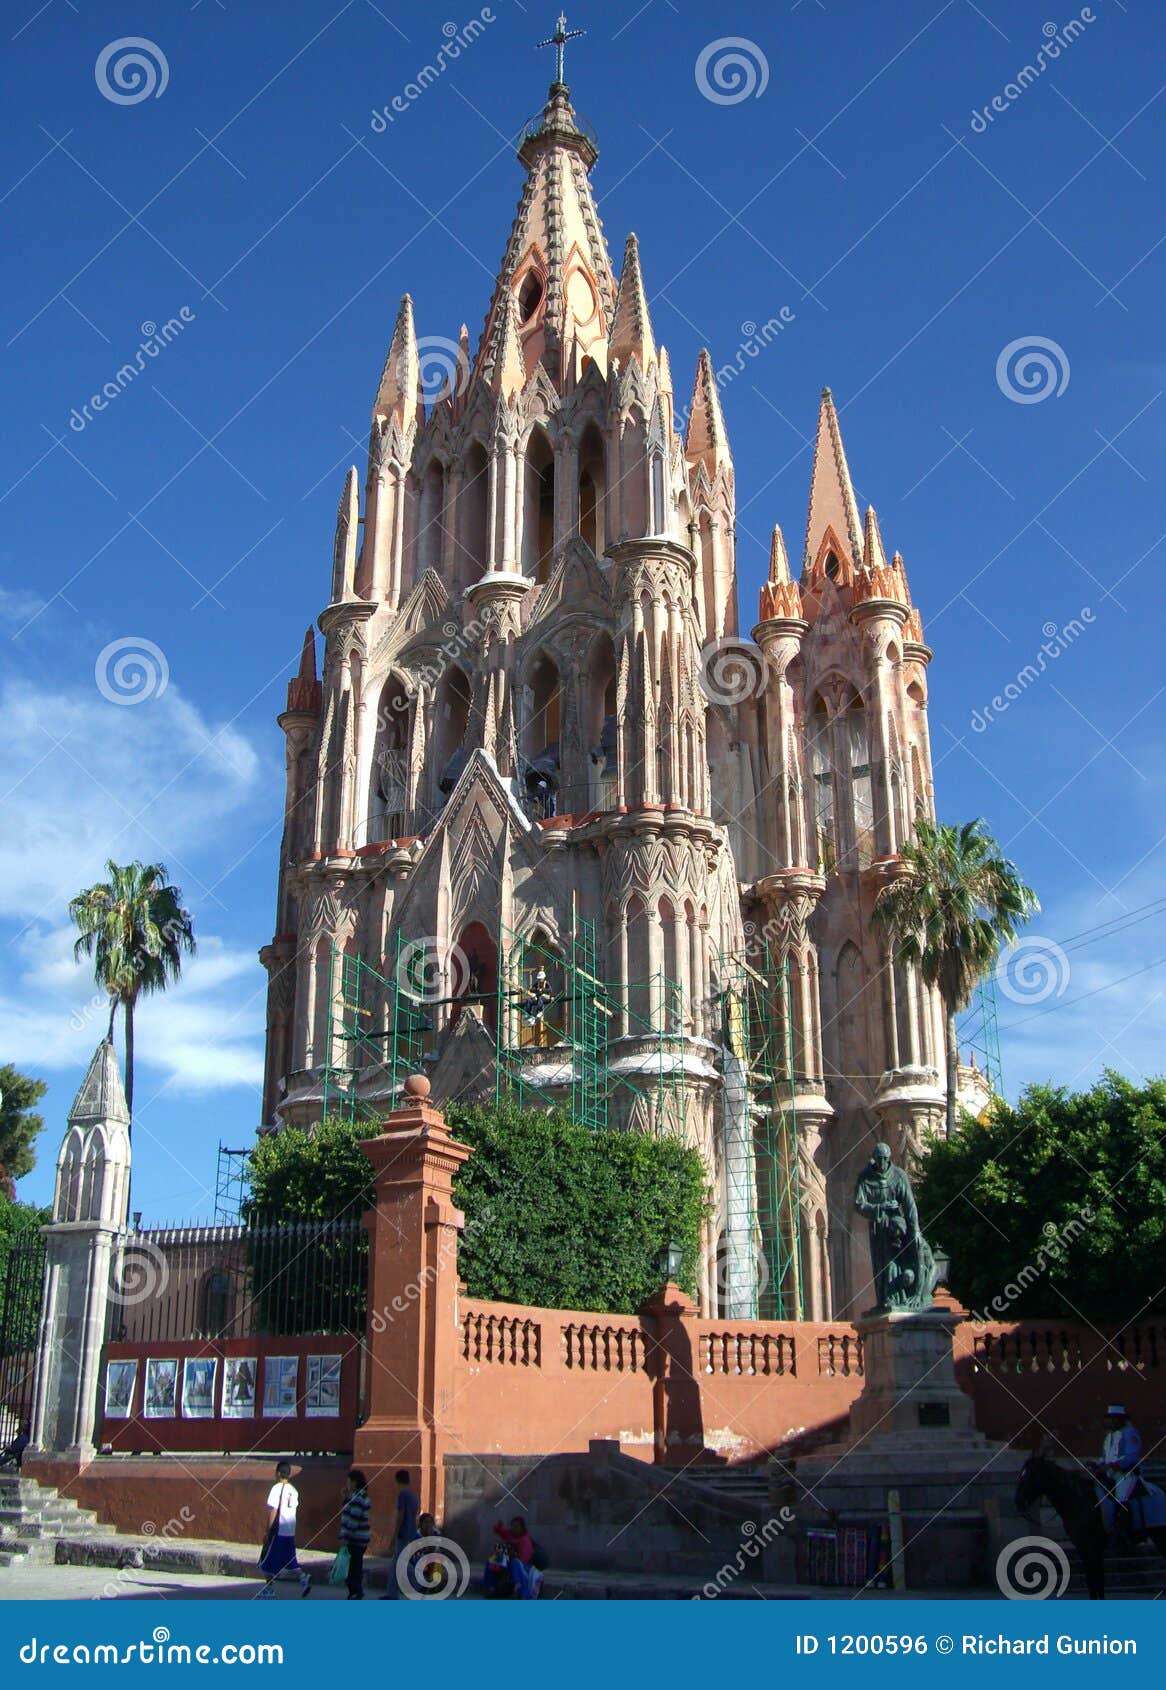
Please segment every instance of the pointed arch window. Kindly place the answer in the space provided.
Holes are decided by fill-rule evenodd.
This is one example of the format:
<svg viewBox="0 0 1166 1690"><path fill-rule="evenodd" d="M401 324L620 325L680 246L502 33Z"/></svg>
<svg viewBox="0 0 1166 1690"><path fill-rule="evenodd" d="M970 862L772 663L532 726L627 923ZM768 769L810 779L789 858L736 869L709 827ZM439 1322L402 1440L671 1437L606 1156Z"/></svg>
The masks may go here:
<svg viewBox="0 0 1166 1690"><path fill-rule="evenodd" d="M475 441L466 453L463 479L459 495L458 545L455 553L453 589L461 592L489 568L488 512L489 508L489 458L481 442Z"/></svg>
<svg viewBox="0 0 1166 1690"><path fill-rule="evenodd" d="M653 535L666 534L668 527L665 494L665 485L663 455L659 452L653 451L650 462L650 487L651 517L650 530Z"/></svg>
<svg viewBox="0 0 1166 1690"><path fill-rule="evenodd" d="M434 783L442 799L451 793L466 761L463 745L470 711L471 697L468 679L460 667L454 666L444 676L437 692L434 727Z"/></svg>
<svg viewBox="0 0 1166 1690"><path fill-rule="evenodd" d="M444 467L439 459L433 458L422 478L419 504L417 544L418 573L427 566L440 571L442 559L444 524L445 478Z"/></svg>
<svg viewBox="0 0 1166 1690"><path fill-rule="evenodd" d="M584 434L579 450L578 529L580 536L598 556L602 552L604 544L603 508L605 484L605 457L602 439L594 424L590 424Z"/></svg>
<svg viewBox="0 0 1166 1690"><path fill-rule="evenodd" d="M560 780L560 737L561 695L558 669L552 659L544 653L533 663L524 693L523 747L524 759L523 778L529 809L539 820L556 815Z"/></svg>
<svg viewBox="0 0 1166 1690"><path fill-rule="evenodd" d="M524 326L533 320L542 302L544 290L542 279L537 270L531 269L520 284L517 301L520 324Z"/></svg>
<svg viewBox="0 0 1166 1690"><path fill-rule="evenodd" d="M874 856L874 812L871 762L866 710L857 698L846 711L846 737L854 846L859 866L868 866Z"/></svg>
<svg viewBox="0 0 1166 1690"><path fill-rule="evenodd" d="M541 428L535 428L531 434L526 451L521 546L522 573L530 579L542 584L549 576L555 541L554 525L556 498L555 458L550 442Z"/></svg>
<svg viewBox="0 0 1166 1690"><path fill-rule="evenodd" d="M824 701L819 697L811 714L809 728L809 759L812 788L815 843L815 865L819 872L828 873L833 869L836 857L834 785L829 714Z"/></svg>
<svg viewBox="0 0 1166 1690"><path fill-rule="evenodd" d="M368 842L377 842L399 837L406 833L409 725L412 705L404 682L397 675L390 675L381 692L378 710L371 782L366 810Z"/></svg>

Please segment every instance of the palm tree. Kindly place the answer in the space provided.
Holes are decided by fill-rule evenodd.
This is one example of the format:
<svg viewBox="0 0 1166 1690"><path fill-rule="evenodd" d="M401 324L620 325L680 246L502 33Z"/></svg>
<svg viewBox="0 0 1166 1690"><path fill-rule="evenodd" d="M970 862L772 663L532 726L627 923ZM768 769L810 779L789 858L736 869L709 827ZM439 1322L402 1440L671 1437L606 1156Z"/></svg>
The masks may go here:
<svg viewBox="0 0 1166 1690"><path fill-rule="evenodd" d="M108 881L91 886L70 901L69 913L81 933L74 946L75 959L93 956L95 982L111 996L109 1037L112 1042L115 1015L119 1005L123 1008L125 1028L125 1087L127 1104L132 1121L134 1063L134 1011L139 997L162 991L180 977L182 954L193 955L195 944L190 913L182 906L180 889L168 883L165 866L135 862L124 867L107 861Z"/></svg>
<svg viewBox="0 0 1166 1690"><path fill-rule="evenodd" d="M979 819L961 826L938 825L922 817L916 819L914 840L901 849L904 873L879 890L871 921L895 940L900 959L919 967L924 983L937 988L946 1013L946 1055L947 1133L955 1131L958 1055L955 1015L968 1005L978 983L995 965L1002 944L1015 944L1017 927L1040 908L1038 899Z"/></svg>

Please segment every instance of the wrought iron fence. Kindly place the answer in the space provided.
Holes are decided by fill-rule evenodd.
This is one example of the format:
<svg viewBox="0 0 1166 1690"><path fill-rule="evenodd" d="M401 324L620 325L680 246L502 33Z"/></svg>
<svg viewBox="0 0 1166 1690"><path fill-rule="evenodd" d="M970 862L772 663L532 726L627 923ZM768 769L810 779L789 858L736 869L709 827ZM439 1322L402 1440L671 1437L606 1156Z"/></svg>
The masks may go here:
<svg viewBox="0 0 1166 1690"><path fill-rule="evenodd" d="M6 1445L32 1414L36 1346L42 1305L45 1250L44 1239L38 1233L12 1244L0 1266L0 1446Z"/></svg>
<svg viewBox="0 0 1166 1690"><path fill-rule="evenodd" d="M368 1235L359 1218L338 1221L259 1222L251 1224L159 1228L125 1234L119 1242L108 1336L112 1341L149 1342L363 1333L366 1313Z"/></svg>

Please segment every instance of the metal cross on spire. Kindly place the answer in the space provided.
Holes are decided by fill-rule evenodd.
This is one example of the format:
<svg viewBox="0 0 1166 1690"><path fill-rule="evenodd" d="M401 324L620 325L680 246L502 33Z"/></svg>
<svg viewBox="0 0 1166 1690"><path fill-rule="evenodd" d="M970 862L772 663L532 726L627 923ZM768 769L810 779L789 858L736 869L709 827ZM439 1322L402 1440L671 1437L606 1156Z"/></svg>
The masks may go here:
<svg viewBox="0 0 1166 1690"><path fill-rule="evenodd" d="M554 46L557 52L556 69L556 83L565 84L564 68L565 54L565 44L570 40L582 37L587 32L581 29L567 30L565 14L560 13L556 31L553 36L537 44L536 49Z"/></svg>

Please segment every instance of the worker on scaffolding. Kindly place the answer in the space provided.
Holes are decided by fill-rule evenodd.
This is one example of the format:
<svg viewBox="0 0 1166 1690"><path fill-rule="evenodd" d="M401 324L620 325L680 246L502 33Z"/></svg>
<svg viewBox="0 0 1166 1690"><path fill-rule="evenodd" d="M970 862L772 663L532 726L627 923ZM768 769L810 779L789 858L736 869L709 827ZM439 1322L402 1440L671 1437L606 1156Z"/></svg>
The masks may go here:
<svg viewBox="0 0 1166 1690"><path fill-rule="evenodd" d="M542 1022L549 999L549 982L545 969L540 964L532 977L527 994L522 1005L522 1011L532 1026Z"/></svg>

